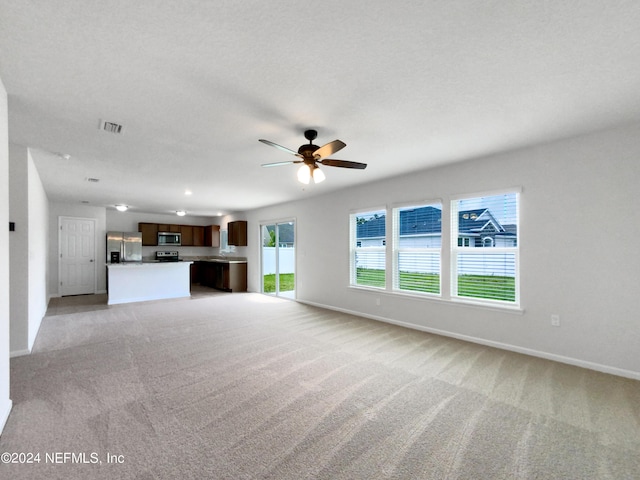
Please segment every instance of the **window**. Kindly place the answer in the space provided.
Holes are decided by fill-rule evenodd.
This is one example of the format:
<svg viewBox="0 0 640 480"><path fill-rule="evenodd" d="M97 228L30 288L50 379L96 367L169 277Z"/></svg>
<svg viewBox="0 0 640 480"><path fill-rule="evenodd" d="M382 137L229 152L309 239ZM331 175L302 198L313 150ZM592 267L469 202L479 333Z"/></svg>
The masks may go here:
<svg viewBox="0 0 640 480"><path fill-rule="evenodd" d="M382 288L386 286L386 210L369 211L350 214L350 227L351 285Z"/></svg>
<svg viewBox="0 0 640 480"><path fill-rule="evenodd" d="M395 208L393 210L393 290L419 292L439 295L441 290L440 281L442 234L442 207L440 203L435 204Z"/></svg>
<svg viewBox="0 0 640 480"><path fill-rule="evenodd" d="M454 200L451 205L452 245L451 259L452 263L452 297L478 300L484 302L507 302L515 305L519 304L519 281L518 262L519 258L518 237L518 194L514 192L503 194Z"/></svg>

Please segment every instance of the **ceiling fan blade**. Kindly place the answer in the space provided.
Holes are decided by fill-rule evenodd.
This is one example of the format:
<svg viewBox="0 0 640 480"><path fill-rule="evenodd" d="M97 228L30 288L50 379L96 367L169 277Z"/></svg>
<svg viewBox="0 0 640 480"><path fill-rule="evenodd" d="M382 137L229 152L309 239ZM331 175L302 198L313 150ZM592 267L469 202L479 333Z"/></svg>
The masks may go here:
<svg viewBox="0 0 640 480"><path fill-rule="evenodd" d="M293 164L298 163L302 163L302 161L284 161L282 162L278 162L263 164L260 166L265 167L271 167L285 165Z"/></svg>
<svg viewBox="0 0 640 480"><path fill-rule="evenodd" d="M313 152L314 157L316 160L320 160L333 154L346 147L345 143L339 140L335 140L319 148Z"/></svg>
<svg viewBox="0 0 640 480"><path fill-rule="evenodd" d="M367 164L363 163L348 161L333 159L326 159L319 162L323 165L337 167L357 169L365 169L367 166Z"/></svg>
<svg viewBox="0 0 640 480"><path fill-rule="evenodd" d="M291 154L298 156L300 156L297 152L286 147L279 145L268 140L263 139L259 139L259 141L263 143L274 147Z"/></svg>

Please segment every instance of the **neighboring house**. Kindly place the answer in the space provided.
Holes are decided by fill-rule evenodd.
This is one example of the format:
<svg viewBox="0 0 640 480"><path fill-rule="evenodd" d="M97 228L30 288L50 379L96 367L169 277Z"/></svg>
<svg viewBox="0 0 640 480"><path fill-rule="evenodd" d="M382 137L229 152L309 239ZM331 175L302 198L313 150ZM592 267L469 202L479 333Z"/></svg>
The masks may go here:
<svg viewBox="0 0 640 480"><path fill-rule="evenodd" d="M516 246L517 234L515 225L501 225L488 208L461 211L458 215L458 246L473 247L511 247ZM400 247L406 247L437 248L441 247L442 237L441 231L442 213L440 209L430 206L406 210L402 210L399 215L399 235ZM363 219L357 223L357 247L375 247L384 246L386 241L385 232L386 216L382 215L367 220Z"/></svg>
<svg viewBox="0 0 640 480"><path fill-rule="evenodd" d="M458 246L473 247L512 247L516 246L517 238L516 225L503 226L498 221L492 214L488 208L480 209L470 210L459 212L458 221Z"/></svg>

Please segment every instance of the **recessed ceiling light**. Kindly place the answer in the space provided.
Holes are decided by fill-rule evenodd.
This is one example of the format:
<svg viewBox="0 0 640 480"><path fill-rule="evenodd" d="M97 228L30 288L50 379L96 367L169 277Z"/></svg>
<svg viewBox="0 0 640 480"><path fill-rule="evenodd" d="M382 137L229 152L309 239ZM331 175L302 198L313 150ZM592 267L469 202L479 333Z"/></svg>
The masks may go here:
<svg viewBox="0 0 640 480"><path fill-rule="evenodd" d="M180 210L181 211L176 211L176 214L179 216L184 216L186 215L186 211Z"/></svg>
<svg viewBox="0 0 640 480"><path fill-rule="evenodd" d="M127 210L128 208L128 206L124 205L116 205L115 207L118 211L123 212Z"/></svg>
<svg viewBox="0 0 640 480"><path fill-rule="evenodd" d="M188 196L191 195L192 195L192 191L187 189L184 194Z"/></svg>

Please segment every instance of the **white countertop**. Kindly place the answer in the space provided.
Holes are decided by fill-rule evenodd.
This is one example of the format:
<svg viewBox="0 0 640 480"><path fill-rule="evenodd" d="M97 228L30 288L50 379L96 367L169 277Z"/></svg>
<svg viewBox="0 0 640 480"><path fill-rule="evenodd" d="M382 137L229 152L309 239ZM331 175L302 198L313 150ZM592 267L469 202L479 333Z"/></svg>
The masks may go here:
<svg viewBox="0 0 640 480"><path fill-rule="evenodd" d="M154 268L162 266L163 267L170 266L189 265L193 263L193 261L164 262L154 261L148 262L131 262L111 263L105 264L109 268L131 268L150 267Z"/></svg>

